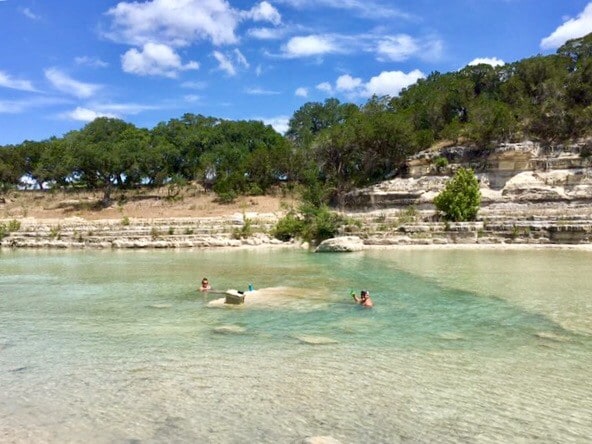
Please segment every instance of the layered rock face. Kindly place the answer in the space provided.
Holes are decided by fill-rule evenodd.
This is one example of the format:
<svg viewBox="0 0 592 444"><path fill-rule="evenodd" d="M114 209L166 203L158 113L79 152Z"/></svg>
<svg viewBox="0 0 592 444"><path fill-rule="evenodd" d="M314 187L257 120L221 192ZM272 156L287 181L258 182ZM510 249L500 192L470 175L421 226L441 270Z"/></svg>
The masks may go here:
<svg viewBox="0 0 592 444"><path fill-rule="evenodd" d="M588 204L592 201L592 162L590 158L581 154L592 148L592 141L566 146L559 146L552 149L546 149L533 142L526 142L515 144L504 144L495 149L486 151L463 147L451 147L436 151L426 151L409 159L406 166L407 174L405 178L396 178L365 189L358 190L345 197L345 208L349 210L374 210L384 208L403 208L413 205L419 208L430 208L434 197L439 193L456 170L461 167L469 167L475 171L480 181L483 206L513 203L530 205L534 208L541 203L559 203ZM444 167L437 159L446 159Z"/></svg>
<svg viewBox="0 0 592 444"><path fill-rule="evenodd" d="M515 243L544 244L578 244L592 242L592 161L585 153L592 151L592 140L568 146L559 146L549 149L532 142L502 145L495 149L486 151L462 147L451 147L436 151L426 151L408 159L406 177L393 179L352 193L345 197L344 210L349 213L356 212L363 228L349 227L346 233L361 236L366 244L383 245L402 244ZM439 221L432 201L459 167L471 167L479 178L482 201L477 221L470 223L447 223Z"/></svg>

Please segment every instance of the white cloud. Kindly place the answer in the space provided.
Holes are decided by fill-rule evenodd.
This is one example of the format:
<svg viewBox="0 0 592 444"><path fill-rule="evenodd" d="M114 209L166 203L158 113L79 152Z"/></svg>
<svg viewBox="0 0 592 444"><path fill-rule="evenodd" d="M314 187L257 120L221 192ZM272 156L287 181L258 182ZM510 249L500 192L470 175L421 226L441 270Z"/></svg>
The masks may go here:
<svg viewBox="0 0 592 444"><path fill-rule="evenodd" d="M592 32L592 1L585 8L583 12L578 15L577 18L568 20L557 28L554 32L541 40L540 45L541 49L557 49L569 40L582 37Z"/></svg>
<svg viewBox="0 0 592 444"><path fill-rule="evenodd" d="M218 69L226 72L229 76L233 76L237 74L237 65L244 66L242 67L248 68L249 64L245 57L238 49L235 49L230 53L225 54L219 51L215 51L212 53L215 59L218 61L219 65Z"/></svg>
<svg viewBox="0 0 592 444"><path fill-rule="evenodd" d="M89 98L98 92L102 87L101 85L81 82L73 79L64 73L55 68L50 68L45 70L45 75L55 88L63 92L79 98Z"/></svg>
<svg viewBox="0 0 592 444"><path fill-rule="evenodd" d="M378 42L377 47L377 51L380 56L382 56L391 61L404 61L419 51L420 47L413 37L405 34L400 34L393 36L387 36Z"/></svg>
<svg viewBox="0 0 592 444"><path fill-rule="evenodd" d="M287 4L296 8L309 8L328 7L348 10L356 12L362 17L383 19L386 18L400 18L409 19L413 17L409 14L388 6L384 2L368 0L276 0L276 3Z"/></svg>
<svg viewBox="0 0 592 444"><path fill-rule="evenodd" d="M100 59L93 57L86 56L82 56L80 57L76 57L75 59L75 63L79 65L83 65L92 67L101 68L105 68L109 66L109 64Z"/></svg>
<svg viewBox="0 0 592 444"><path fill-rule="evenodd" d="M263 40L276 40L280 39L284 36L286 32L286 28L252 28L247 31L248 35L256 39Z"/></svg>
<svg viewBox="0 0 592 444"><path fill-rule="evenodd" d="M324 92L329 94L333 94L333 89L332 85L328 82L323 82L317 85L316 84L316 89L317 89Z"/></svg>
<svg viewBox="0 0 592 444"><path fill-rule="evenodd" d="M468 66L473 66L481 64L485 64L493 66L493 67L498 66L502 66L506 63L502 60L494 57L492 58L477 58L468 63Z"/></svg>
<svg viewBox="0 0 592 444"><path fill-rule="evenodd" d="M264 118L257 118L253 120L258 120L263 121L263 123L267 125L271 125L277 132L281 134L285 134L289 127L289 123L290 117L286 116L276 116L278 117Z"/></svg>
<svg viewBox="0 0 592 444"><path fill-rule="evenodd" d="M347 74L339 77L336 81L335 86L328 82L324 82L316 86L317 89L331 95L337 92L343 93L350 98L357 97L363 97L367 98L374 95L381 96L388 95L393 97L398 95L402 89L415 83L420 79L426 77L420 70L415 70L407 73L400 71L385 71L365 82L360 78L355 78Z"/></svg>
<svg viewBox="0 0 592 444"><path fill-rule="evenodd" d="M230 76L236 75L236 70L233 64L227 56L218 51L213 52L214 59L215 57L219 64L219 69L226 72Z"/></svg>
<svg viewBox="0 0 592 444"><path fill-rule="evenodd" d="M300 87L296 89L295 94L296 96L300 97L304 97L304 98L308 97L308 89L304 87Z"/></svg>
<svg viewBox="0 0 592 444"><path fill-rule="evenodd" d="M138 114L145 111L160 109L160 107L152 105L146 105L134 103L96 103L92 104L92 108L102 113L110 114L125 115L133 115Z"/></svg>
<svg viewBox="0 0 592 444"><path fill-rule="evenodd" d="M81 121L90 122L94 120L99 117L117 118L118 116L111 114L98 112L87 108L80 107L76 107L75 109L69 112L63 113L59 116L65 119Z"/></svg>
<svg viewBox="0 0 592 444"><path fill-rule="evenodd" d="M280 94L280 92L271 90L267 90L263 88L258 87L255 87L251 88L246 88L244 92L250 95L276 95Z"/></svg>
<svg viewBox="0 0 592 444"><path fill-rule="evenodd" d="M127 51L121 58L123 71L144 76L148 75L163 76L171 78L175 78L179 71L199 69L199 64L193 61L183 64L179 55L172 50L169 46L161 44L146 43L141 52L134 48Z"/></svg>
<svg viewBox="0 0 592 444"><path fill-rule="evenodd" d="M282 20L280 14L276 8L266 1L262 1L262 2L255 6L249 11L243 13L242 15L255 21L266 21L271 23L276 26L280 24Z"/></svg>
<svg viewBox="0 0 592 444"><path fill-rule="evenodd" d="M314 56L330 53L339 52L339 50L329 36L316 35L303 36L305 37L300 36L291 38L286 45L283 46L283 52L286 57L292 58Z"/></svg>
<svg viewBox="0 0 592 444"><path fill-rule="evenodd" d="M206 82L194 81L188 81L181 83L181 85L180 86L184 88L198 90L202 90L206 88L207 86Z"/></svg>
<svg viewBox="0 0 592 444"><path fill-rule="evenodd" d="M240 21L240 15L236 10L232 9L227 1L223 0L154 0L146 2L120 2L106 13L113 19L111 32L107 33L108 37L116 41L138 46L142 46L151 42L163 43L174 47L185 46L200 40L209 40L215 45L219 45L236 43L235 29Z"/></svg>
<svg viewBox="0 0 592 444"><path fill-rule="evenodd" d="M12 78L10 75L0 70L0 87L2 87L19 90L32 92L36 92L36 90L31 82L27 80L21 80Z"/></svg>
<svg viewBox="0 0 592 444"><path fill-rule="evenodd" d="M340 91L347 91L345 92L353 91L359 88L362 83L362 79L358 78L354 78L347 74L339 77L336 82L336 89Z"/></svg>
<svg viewBox="0 0 592 444"><path fill-rule="evenodd" d="M235 59L237 62L239 64L247 68L249 67L249 64L246 58L241 52L239 49L234 49L233 54L234 52Z"/></svg>
<svg viewBox="0 0 592 444"><path fill-rule="evenodd" d="M416 69L408 73L407 74L401 71L383 71L377 76L371 78L365 85L361 96L370 97L373 95L384 96L382 95L397 96L403 88L407 87L415 83L420 79L426 76L420 71Z"/></svg>
<svg viewBox="0 0 592 444"><path fill-rule="evenodd" d="M201 96L193 94L188 94L190 95L186 95L183 97L185 101L189 103L193 103L200 102L201 100Z"/></svg>
<svg viewBox="0 0 592 444"><path fill-rule="evenodd" d="M23 8L21 11L26 17L32 20L39 20L41 17L38 15L34 13L28 8Z"/></svg>
<svg viewBox="0 0 592 444"><path fill-rule="evenodd" d="M432 37L415 38L406 34L397 34L399 35L370 37L376 39L375 50L378 56L378 60L385 61L404 61L415 56L423 59L432 61L441 57L442 49L442 43L440 39Z"/></svg>

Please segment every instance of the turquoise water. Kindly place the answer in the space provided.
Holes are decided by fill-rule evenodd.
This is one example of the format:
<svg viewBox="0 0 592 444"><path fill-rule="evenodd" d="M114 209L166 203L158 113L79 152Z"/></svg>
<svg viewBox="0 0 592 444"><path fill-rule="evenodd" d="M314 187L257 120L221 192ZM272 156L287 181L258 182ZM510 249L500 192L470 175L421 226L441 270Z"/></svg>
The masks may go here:
<svg viewBox="0 0 592 444"><path fill-rule="evenodd" d="M591 253L571 251L378 250L345 255L315 254L292 250L198 250L194 251L90 252L1 252L0 261L0 442L209 442L213 443L298 442L309 436L331 436L344 443L441 442L586 442L592 434L592 297ZM216 289L246 289L251 282L258 291L242 307L220 306L215 295L204 295L195 290L205 275ZM353 305L349 292L369 289L376 306L370 310Z"/></svg>

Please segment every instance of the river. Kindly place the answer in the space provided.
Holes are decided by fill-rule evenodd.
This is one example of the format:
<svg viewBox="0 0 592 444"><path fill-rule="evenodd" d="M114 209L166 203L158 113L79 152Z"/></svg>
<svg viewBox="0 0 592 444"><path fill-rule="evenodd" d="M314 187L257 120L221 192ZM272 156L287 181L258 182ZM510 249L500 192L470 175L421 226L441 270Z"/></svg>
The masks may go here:
<svg viewBox="0 0 592 444"><path fill-rule="evenodd" d="M163 442L252 443L295 443L312 436L330 436L342 443L452 442L587 442L592 433L592 252L557 250L373 250L348 254L318 254L286 249L159 251L4 251L0 253L0 442L158 443ZM218 296L195 291L205 275L216 289L257 289L242 307L219 304ZM371 310L354 305L349 291L369 290L375 305Z"/></svg>

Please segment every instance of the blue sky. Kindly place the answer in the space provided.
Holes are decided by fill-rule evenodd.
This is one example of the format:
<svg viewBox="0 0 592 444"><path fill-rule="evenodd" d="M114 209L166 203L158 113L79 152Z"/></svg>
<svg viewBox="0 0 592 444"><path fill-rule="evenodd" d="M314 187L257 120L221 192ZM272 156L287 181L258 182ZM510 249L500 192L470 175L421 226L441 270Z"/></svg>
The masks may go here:
<svg viewBox="0 0 592 444"><path fill-rule="evenodd" d="M0 145L20 143L25 140L41 140L77 129L99 116L117 117L147 129L187 112L231 119L257 119L273 125L278 131L284 131L291 115L306 102L336 97L342 101L363 103L373 94L397 95L401 89L434 71L449 72L479 61L494 64L507 63L535 55L552 53L567 40L592 33L592 0L269 0L265 1L213 0L91 1L71 0L0 0Z"/></svg>

